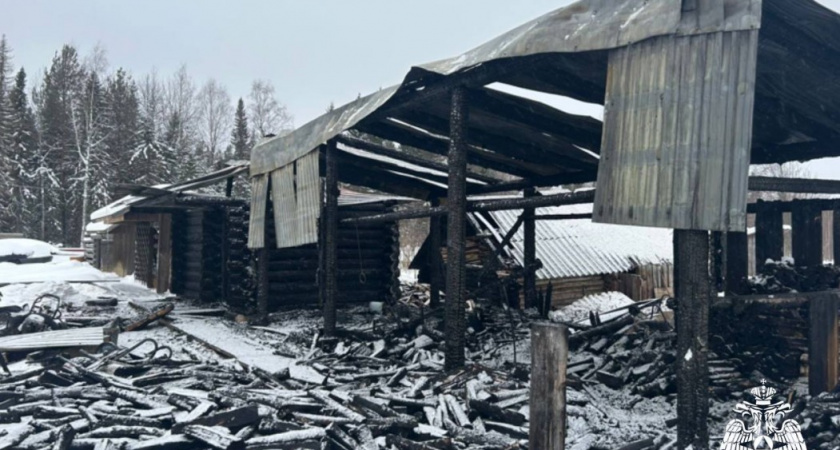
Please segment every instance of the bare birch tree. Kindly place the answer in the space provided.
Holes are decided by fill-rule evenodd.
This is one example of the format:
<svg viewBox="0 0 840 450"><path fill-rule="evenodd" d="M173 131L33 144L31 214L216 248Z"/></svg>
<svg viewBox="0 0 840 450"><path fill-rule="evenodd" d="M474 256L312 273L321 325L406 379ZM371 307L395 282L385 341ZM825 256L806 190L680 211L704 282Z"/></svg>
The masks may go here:
<svg viewBox="0 0 840 450"><path fill-rule="evenodd" d="M214 161L220 159L223 149L223 145L227 142L232 125L233 111L230 97L226 89L214 79L209 79L200 91L198 97L199 119L199 131L208 161Z"/></svg>
<svg viewBox="0 0 840 450"><path fill-rule="evenodd" d="M291 131L294 127L293 118L284 105L278 102L274 86L268 80L257 80L253 81L248 99L248 104L249 120L256 137L255 141L269 134L282 135Z"/></svg>

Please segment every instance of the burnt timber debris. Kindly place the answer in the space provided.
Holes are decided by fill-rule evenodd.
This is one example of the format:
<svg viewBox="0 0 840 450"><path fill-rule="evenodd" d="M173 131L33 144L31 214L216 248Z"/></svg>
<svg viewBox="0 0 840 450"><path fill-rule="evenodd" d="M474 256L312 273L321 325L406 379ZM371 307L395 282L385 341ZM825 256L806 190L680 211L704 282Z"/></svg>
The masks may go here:
<svg viewBox="0 0 840 450"><path fill-rule="evenodd" d="M798 376L796 356L806 355L810 398L799 402L809 445L831 447L838 424L832 403L837 382L837 270L822 263L840 260L840 220L834 220L832 258L825 257L823 212L839 212L837 200L817 199L746 204L747 190L818 194L840 193L837 181L748 177L749 165L837 156L839 94L833 90L840 26L837 15L810 0L585 1L549 14L455 58L413 67L403 82L330 111L288 135L265 140L255 148L250 163L165 188L124 187L134 198L100 218L117 226L88 253L99 268L129 270L150 287L200 299L223 300L263 321L272 309L304 304L323 308L323 337L315 339L306 359L320 376L291 412L265 403L262 390L299 390L301 381L283 374L244 375L231 373L199 380L202 389L222 378L245 386L239 398L223 389L196 404L176 396L175 407L196 417L166 432L140 419L96 428L101 419L78 399L57 404L19 404L17 387L43 382L24 378L7 395L18 413L45 427L31 445L93 446L91 439L121 440L155 437L136 449L204 445L216 448L312 447L365 448L380 444L401 448L442 448L473 445L506 448L521 444L528 417L514 407L523 403L526 380L487 370L458 379L495 350L475 345L494 328L465 287L470 276L464 232L466 213L521 209L525 242L520 287L525 308L536 306L544 319L553 302L535 287L534 221L581 219L580 215L538 215L539 207L595 202L591 216L596 221L674 228L673 318L665 320L644 319L641 305L606 321L594 314L588 325L570 323L566 418L598 414L597 402L574 394L593 384L676 401L676 442L668 436L642 436L624 448L709 448L709 401L762 372L785 381ZM445 325L425 327L422 333L367 342L344 340L339 303L381 301L394 305L398 296L394 232L396 220L431 217L430 310L421 291L408 295L424 317L438 315L443 292ZM116 381L69 359L46 384L84 378L105 388L106 414L160 418L121 410L131 404L139 411L158 409L133 382L147 375L126 374ZM490 88L496 82L608 106L603 122ZM248 171L251 177L252 203L187 192L224 179L229 191L234 175ZM342 188L350 186L375 191L377 207L355 215L341 210ZM538 196L536 188L598 181L597 190ZM509 308L504 310L503 330L514 343L521 337ZM356 398L328 380L377 388ZM470 196L523 191L521 198L471 200ZM790 218L792 264L785 260L786 213ZM426 205L394 210L395 197L406 197ZM755 214L753 266L750 262L749 214ZM286 414L266 425L260 407ZM306 408L312 404L332 410L328 417ZM586 449L595 439L580 438L571 445ZM120 265L108 260L109 244L120 257ZM712 285L729 297L716 302ZM177 329L167 318L157 318L162 326ZM442 384L436 373L459 380ZM418 422L409 433L406 414ZM358 228L382 227L363 236ZM329 365L345 358L355 365ZM477 389L475 380L494 386ZM738 327L724 318L739 317Z"/></svg>

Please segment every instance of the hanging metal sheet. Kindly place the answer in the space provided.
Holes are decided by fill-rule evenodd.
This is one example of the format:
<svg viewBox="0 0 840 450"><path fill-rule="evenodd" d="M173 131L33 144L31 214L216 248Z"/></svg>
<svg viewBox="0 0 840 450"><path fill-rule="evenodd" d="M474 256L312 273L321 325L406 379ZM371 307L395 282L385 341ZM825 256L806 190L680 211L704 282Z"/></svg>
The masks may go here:
<svg viewBox="0 0 840 450"><path fill-rule="evenodd" d="M743 231L746 226L747 186L751 144L758 29L687 36L663 36L612 51L610 55L602 149L593 219L597 222L685 229L725 231Z"/></svg>
<svg viewBox="0 0 840 450"><path fill-rule="evenodd" d="M317 242L318 236L317 224L321 209L320 198L320 185L318 153L317 149L304 156L291 164L276 170L271 173L273 207L277 248L293 247Z"/></svg>
<svg viewBox="0 0 840 450"><path fill-rule="evenodd" d="M296 182L297 192L296 215L298 222L297 228L298 232L296 245L302 245L317 242L318 234L318 221L321 210L321 183L319 173L319 152L315 150L296 161Z"/></svg>
<svg viewBox="0 0 840 450"><path fill-rule="evenodd" d="M265 220L266 206L268 191L268 174L262 174L252 177L251 182L252 195L250 209L248 248L255 249L265 247Z"/></svg>
<svg viewBox="0 0 840 450"><path fill-rule="evenodd" d="M271 192L272 196L276 241L277 248L282 248L291 247L295 245L297 230L295 185L294 172L294 164L278 169L271 173Z"/></svg>

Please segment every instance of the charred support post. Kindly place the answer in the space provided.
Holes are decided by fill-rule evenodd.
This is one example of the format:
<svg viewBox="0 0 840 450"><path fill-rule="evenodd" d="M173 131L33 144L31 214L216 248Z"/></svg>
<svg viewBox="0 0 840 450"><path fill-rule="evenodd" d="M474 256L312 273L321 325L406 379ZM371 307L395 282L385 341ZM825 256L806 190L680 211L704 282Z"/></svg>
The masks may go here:
<svg viewBox="0 0 840 450"><path fill-rule="evenodd" d="M817 266L822 265L822 214L820 209L814 204L806 200L794 200L792 206L792 255L797 266Z"/></svg>
<svg viewBox="0 0 840 450"><path fill-rule="evenodd" d="M524 287L524 300L526 309L537 304L536 276L535 272L536 260L535 223L535 208L530 207L524 209L523 214L524 221L523 225L524 241L524 261L525 270L523 279ZM536 196L536 190L533 188L526 188L523 192L523 197L527 198Z"/></svg>
<svg viewBox="0 0 840 450"><path fill-rule="evenodd" d="M531 374L529 448L533 450L552 449L565 449L565 435L566 423L565 406L566 370L568 351L567 331L565 327L549 323L534 323L531 330L531 359L532 363Z"/></svg>
<svg viewBox="0 0 840 450"><path fill-rule="evenodd" d="M678 435L677 448L686 448L691 445L695 450L708 449L709 437L707 424L708 408L708 368L707 353L709 308L711 293L711 286L709 268L709 236L708 231L674 230L675 290L677 305L675 313L677 336L677 352L676 369L678 392L677 403Z"/></svg>
<svg viewBox="0 0 840 450"><path fill-rule="evenodd" d="M225 197L230 198L232 195L234 179L234 177L228 177L226 180L225 193Z"/></svg>
<svg viewBox="0 0 840 450"><path fill-rule="evenodd" d="M441 216L431 216L429 222L429 242L431 248L429 254L430 282L430 306L434 308L440 304L440 292L442 287L441 272L442 267L440 250L441 246L441 232L442 220ZM433 207L439 206L439 200L435 198L432 202Z"/></svg>
<svg viewBox="0 0 840 450"><path fill-rule="evenodd" d="M739 294L744 282L748 275L748 241L746 232L730 232L726 234L726 256L725 291L729 294Z"/></svg>
<svg viewBox="0 0 840 450"><path fill-rule="evenodd" d="M778 207L765 204L763 206L761 200L756 204L761 206L756 213L756 233L755 237L756 273L762 267L768 259L775 261L779 261L783 258L784 244L783 219L783 212Z"/></svg>
<svg viewBox="0 0 840 450"><path fill-rule="evenodd" d="M840 264L840 208L833 209L833 227L832 231L833 241L833 256L834 264L836 265Z"/></svg>
<svg viewBox="0 0 840 450"><path fill-rule="evenodd" d="M324 331L326 336L334 336L336 331L336 305L338 294L337 275L338 217L338 201L339 191L338 182L337 145L333 139L326 146L325 200L325 205L322 218L325 226L324 233L324 243L325 247L324 260L325 293L324 310Z"/></svg>
<svg viewBox="0 0 840 450"><path fill-rule="evenodd" d="M840 306L837 295L832 293L824 293L810 299L809 306L810 323L809 328L809 394L815 396L823 392L828 392L833 390L837 384L838 378L838 306Z"/></svg>
<svg viewBox="0 0 840 450"><path fill-rule="evenodd" d="M711 257L710 261L712 278L716 291L720 292L725 291L724 257L724 233L719 231L715 231L711 233Z"/></svg>
<svg viewBox="0 0 840 450"><path fill-rule="evenodd" d="M460 86L453 89L451 95L450 128L450 139L447 205L447 245L445 327L446 332L445 369L450 370L463 367L465 362L465 332L466 328L465 309L466 291L465 280L466 248L465 244L466 226L466 180L467 158L467 133L469 109L466 88Z"/></svg>

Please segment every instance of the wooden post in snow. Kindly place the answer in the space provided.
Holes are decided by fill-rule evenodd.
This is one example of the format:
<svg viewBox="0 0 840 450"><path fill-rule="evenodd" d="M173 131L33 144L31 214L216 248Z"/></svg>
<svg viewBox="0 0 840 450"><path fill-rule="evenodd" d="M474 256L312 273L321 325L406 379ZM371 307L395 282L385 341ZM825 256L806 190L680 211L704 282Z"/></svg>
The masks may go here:
<svg viewBox="0 0 840 450"><path fill-rule="evenodd" d="M810 318L809 331L809 393L813 396L833 390L838 381L838 296L833 293L822 293L811 298L809 304L809 314Z"/></svg>
<svg viewBox="0 0 840 450"><path fill-rule="evenodd" d="M708 398L709 377L707 355L708 337L709 307L711 294L711 279L709 269L709 235L708 231L684 230L674 230L674 249L675 295L677 302L675 317L677 336L677 357L676 361L677 393L677 448L686 448L692 445L695 450L709 449L709 435L707 421L709 405Z"/></svg>
<svg viewBox="0 0 840 450"><path fill-rule="evenodd" d="M465 312L466 288L465 284L466 246L466 196L467 136L469 109L466 87L457 87L452 90L451 97L450 126L450 138L447 204L447 247L445 325L446 336L445 359L445 370L451 370L463 367L465 363L465 337L466 325Z"/></svg>
<svg viewBox="0 0 840 450"><path fill-rule="evenodd" d="M535 208L528 207L523 210L524 259L524 265L525 269L523 278L524 290L524 308L534 307L537 302L536 277L535 271L536 257L535 226ZM523 192L523 197L527 198L536 196L536 190L533 188L526 188Z"/></svg>
<svg viewBox="0 0 840 450"><path fill-rule="evenodd" d="M809 200L794 200L791 205L792 211L792 236L791 240L793 257L796 266L817 266L822 265L823 258L822 253L822 210Z"/></svg>
<svg viewBox="0 0 840 450"><path fill-rule="evenodd" d="M755 254L756 274L762 268L767 260L780 261L784 253L783 211L776 205L771 206L767 204L762 205L763 201L759 200L757 204L758 208L756 213Z"/></svg>
<svg viewBox="0 0 840 450"><path fill-rule="evenodd" d="M428 257L428 261L430 278L430 306L434 308L440 305L440 293L442 286L441 274L442 264L442 260L440 251L442 235L441 236L442 216L432 216L429 220L429 239L430 249ZM435 198L432 202L433 207L439 206L439 200Z"/></svg>
<svg viewBox="0 0 840 450"><path fill-rule="evenodd" d="M338 291L337 280L338 213L338 200L339 192L338 181L337 146L335 140L330 140L326 146L325 201L323 222L325 226L324 239L325 250L324 255L325 296L324 309L324 331L326 336L334 336L336 331L336 312Z"/></svg>
<svg viewBox="0 0 840 450"><path fill-rule="evenodd" d="M563 326L550 323L534 323L531 328L531 362L530 415L529 448L533 450L564 450L566 425L565 404L566 370L568 351L567 329Z"/></svg>

